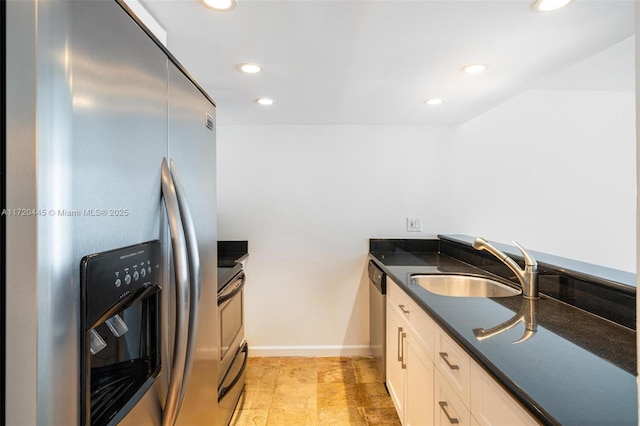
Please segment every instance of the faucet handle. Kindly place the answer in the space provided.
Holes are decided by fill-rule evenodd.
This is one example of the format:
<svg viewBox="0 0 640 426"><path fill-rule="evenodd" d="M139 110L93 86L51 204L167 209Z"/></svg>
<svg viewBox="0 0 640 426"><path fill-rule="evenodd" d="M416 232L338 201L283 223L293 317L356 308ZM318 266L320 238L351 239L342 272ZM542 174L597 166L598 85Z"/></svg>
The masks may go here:
<svg viewBox="0 0 640 426"><path fill-rule="evenodd" d="M533 256L519 244L515 241L512 241L515 245L521 252L523 256L525 263L526 266L530 266L537 267L537 262Z"/></svg>

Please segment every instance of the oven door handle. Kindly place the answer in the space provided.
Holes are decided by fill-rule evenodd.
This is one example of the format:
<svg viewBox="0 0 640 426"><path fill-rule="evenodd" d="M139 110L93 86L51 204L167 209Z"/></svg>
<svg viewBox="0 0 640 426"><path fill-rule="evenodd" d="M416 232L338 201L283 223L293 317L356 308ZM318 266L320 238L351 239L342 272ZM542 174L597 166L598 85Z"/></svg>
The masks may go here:
<svg viewBox="0 0 640 426"><path fill-rule="evenodd" d="M179 412L181 406L185 395L193 364L196 339L199 303L201 290L200 258L194 223L181 179L174 161L171 159L171 175L174 183L186 241L189 264L190 290L190 298L186 355L186 359L180 395L177 408Z"/></svg>
<svg viewBox="0 0 640 426"><path fill-rule="evenodd" d="M246 341L239 350L231 364L233 366L237 357L242 353L245 353L244 358L242 366L238 373L228 385L221 387L218 393L218 401L222 400L226 395L236 384L240 379L246 368L248 359L248 345ZM225 377L223 383L223 385L227 377Z"/></svg>
<svg viewBox="0 0 640 426"><path fill-rule="evenodd" d="M245 282L245 276L243 272L239 277L234 280L239 281L235 286L230 284L218 295L218 306L219 306L228 300L232 298L237 294L244 288Z"/></svg>
<svg viewBox="0 0 640 426"><path fill-rule="evenodd" d="M172 364L162 419L162 426L173 426L177 416L186 362L186 354L188 334L186 332L190 300L190 289L189 266L187 248L175 187L169 169L166 158L163 158L161 176L162 192L168 219L172 245L176 292L175 332Z"/></svg>

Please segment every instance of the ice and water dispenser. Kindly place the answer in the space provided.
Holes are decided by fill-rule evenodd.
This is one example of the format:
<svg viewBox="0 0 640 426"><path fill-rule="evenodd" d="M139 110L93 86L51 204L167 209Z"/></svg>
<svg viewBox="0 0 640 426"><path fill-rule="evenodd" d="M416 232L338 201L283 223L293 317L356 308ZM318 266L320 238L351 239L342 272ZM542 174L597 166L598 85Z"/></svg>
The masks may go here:
<svg viewBox="0 0 640 426"><path fill-rule="evenodd" d="M83 257L81 264L82 308L82 348L81 385L82 389L81 425L104 425L117 424L131 409L152 385L161 368L160 355L160 294L162 274L161 262L162 258L161 245L157 240Z"/></svg>

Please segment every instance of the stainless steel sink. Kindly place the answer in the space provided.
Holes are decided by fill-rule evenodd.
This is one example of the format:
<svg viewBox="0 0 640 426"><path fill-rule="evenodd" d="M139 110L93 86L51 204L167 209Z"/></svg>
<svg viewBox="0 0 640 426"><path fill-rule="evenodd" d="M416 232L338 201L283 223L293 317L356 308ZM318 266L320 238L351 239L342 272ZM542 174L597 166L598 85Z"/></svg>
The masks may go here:
<svg viewBox="0 0 640 426"><path fill-rule="evenodd" d="M509 286L487 278L475 276L461 275L412 275L411 279L428 291L439 295L455 297L506 297L515 296L521 294L521 290Z"/></svg>

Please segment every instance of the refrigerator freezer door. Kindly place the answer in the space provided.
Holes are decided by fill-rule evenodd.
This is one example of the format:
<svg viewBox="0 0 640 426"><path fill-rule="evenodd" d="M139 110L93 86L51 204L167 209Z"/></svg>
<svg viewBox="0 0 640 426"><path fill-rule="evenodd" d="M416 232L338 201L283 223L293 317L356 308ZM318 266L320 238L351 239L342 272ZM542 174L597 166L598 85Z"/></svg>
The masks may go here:
<svg viewBox="0 0 640 426"><path fill-rule="evenodd" d="M11 48L13 68L8 71L8 86L12 87L7 110L13 111L13 101L21 105L10 119L7 146L8 181L7 204L16 208L37 209L39 216L7 218L7 295L7 351L7 424L79 424L80 261L84 255L160 238L166 246L160 200L160 165L167 152L167 57L131 19L117 3L112 1L40 1L36 2L8 2L9 22L15 18L20 27L11 25L8 42L24 44L17 50ZM145 411L148 424L158 424L159 405L156 398L150 400Z"/></svg>
<svg viewBox="0 0 640 426"><path fill-rule="evenodd" d="M217 238L216 215L216 185L215 108L177 67L169 63L169 156L177 169L184 189L184 195L188 201L196 235L200 260L200 280L201 290L198 302L198 315L192 366L190 377L185 382L184 399L177 418L177 424L192 425L202 424L213 425L217 423L218 330L217 299Z"/></svg>

